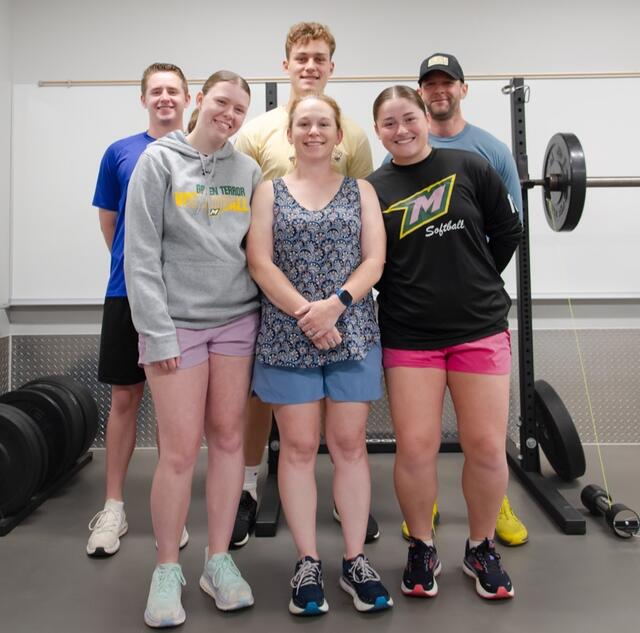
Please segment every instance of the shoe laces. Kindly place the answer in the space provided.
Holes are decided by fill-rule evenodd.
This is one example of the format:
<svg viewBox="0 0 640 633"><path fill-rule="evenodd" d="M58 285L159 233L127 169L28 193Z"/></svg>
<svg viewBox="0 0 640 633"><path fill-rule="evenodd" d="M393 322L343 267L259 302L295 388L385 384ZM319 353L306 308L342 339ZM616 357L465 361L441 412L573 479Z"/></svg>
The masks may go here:
<svg viewBox="0 0 640 633"><path fill-rule="evenodd" d="M502 573L502 568L500 560L500 554L495 549L493 541L486 539L474 549L475 556L482 565L487 573L495 572Z"/></svg>
<svg viewBox="0 0 640 633"><path fill-rule="evenodd" d="M348 572L351 579L357 583L364 583L370 581L380 581L380 577L377 572L373 569L368 560L364 555L358 555L350 564Z"/></svg>
<svg viewBox="0 0 640 633"><path fill-rule="evenodd" d="M121 513L110 508L104 508L104 509L96 513L87 526L91 532L96 531L97 533L115 530L119 529L121 522Z"/></svg>
<svg viewBox="0 0 640 633"><path fill-rule="evenodd" d="M502 504L500 509L500 513L507 518L517 520L517 518L506 496Z"/></svg>
<svg viewBox="0 0 640 633"><path fill-rule="evenodd" d="M412 569L416 559L418 559L422 568L430 569L430 562L432 558L436 556L436 548L423 543L421 547L415 540L413 546L409 550L409 568Z"/></svg>
<svg viewBox="0 0 640 633"><path fill-rule="evenodd" d="M221 586L225 578L231 576L235 578L241 578L241 574L230 555L227 554L219 559L213 567L213 572L212 576L214 585L217 587Z"/></svg>
<svg viewBox="0 0 640 633"><path fill-rule="evenodd" d="M304 559L290 582L292 588L298 592L302 586L322 584L320 562L318 561L308 559Z"/></svg>
<svg viewBox="0 0 640 633"><path fill-rule="evenodd" d="M187 584L179 565L173 565L169 566L161 565L157 567L156 576L156 596L159 598L171 597L171 596L175 590L175 584L176 582L184 586Z"/></svg>

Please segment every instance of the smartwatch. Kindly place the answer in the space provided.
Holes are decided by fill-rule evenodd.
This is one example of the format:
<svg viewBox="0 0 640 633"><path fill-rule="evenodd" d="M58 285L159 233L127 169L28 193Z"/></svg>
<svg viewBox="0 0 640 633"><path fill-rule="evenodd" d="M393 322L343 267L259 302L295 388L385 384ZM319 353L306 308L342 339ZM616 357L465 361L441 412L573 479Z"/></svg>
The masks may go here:
<svg viewBox="0 0 640 633"><path fill-rule="evenodd" d="M339 288L335 293L338 297L342 304L347 308L351 306L353 302L353 298L351 294L347 290L343 288Z"/></svg>

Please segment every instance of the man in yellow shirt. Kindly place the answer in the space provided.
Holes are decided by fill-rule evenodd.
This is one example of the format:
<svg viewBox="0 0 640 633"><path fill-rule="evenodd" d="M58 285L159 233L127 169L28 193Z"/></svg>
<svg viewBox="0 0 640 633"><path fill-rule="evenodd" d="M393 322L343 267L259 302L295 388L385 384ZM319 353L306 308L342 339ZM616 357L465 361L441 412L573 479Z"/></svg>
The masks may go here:
<svg viewBox="0 0 640 633"><path fill-rule="evenodd" d="M251 120L240 130L235 143L236 149L255 159L261 167L265 181L284 176L291 171L295 163L295 151L287 139L288 107L295 99L306 94L322 94L334 70L333 56L335 49L335 40L327 27L319 23L302 22L290 27L285 44L286 59L282 63L283 69L290 77L290 95L289 104L277 107ZM245 481L231 543L238 547L245 544L254 525L257 506L257 475L271 427L271 407L253 396L249 408L249 420L245 437ZM373 166L370 144L364 131L354 122L343 115L341 119L343 138L333 151L332 164L337 172L353 178L364 178L372 172ZM378 538L379 530L375 519L370 515L367 528L366 543ZM334 516L339 521L339 516L334 508Z"/></svg>

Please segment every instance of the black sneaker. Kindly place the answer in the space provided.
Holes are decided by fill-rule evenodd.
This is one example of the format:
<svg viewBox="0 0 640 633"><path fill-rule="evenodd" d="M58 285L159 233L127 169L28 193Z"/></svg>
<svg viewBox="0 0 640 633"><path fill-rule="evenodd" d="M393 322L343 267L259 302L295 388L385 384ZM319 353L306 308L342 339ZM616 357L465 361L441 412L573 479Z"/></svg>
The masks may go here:
<svg viewBox="0 0 640 633"><path fill-rule="evenodd" d="M249 535L253 529L256 521L257 502L248 491L242 491L239 504L232 535L230 547L237 548L244 546L249 541Z"/></svg>
<svg viewBox="0 0 640 633"><path fill-rule="evenodd" d="M380 535L380 532L378 524L372 514L369 514L368 519L367 528L365 538L365 543L370 543L378 539ZM339 523L341 523L341 519L338 511L334 503L333 510L333 516L335 520Z"/></svg>
<svg viewBox="0 0 640 633"><path fill-rule="evenodd" d="M442 566L437 554L435 547L427 545L423 541L410 537L410 541L407 564L404 571L401 589L404 595L418 597L435 597L438 592L438 586L435 578L440 573Z"/></svg>
<svg viewBox="0 0 640 633"><path fill-rule="evenodd" d="M359 554L356 558L347 560L343 559L342 567L343 571L340 580L340 587L353 597L355 608L361 612L377 611L387 609L393 606L393 601L388 592L381 582L380 577L363 554Z"/></svg>
<svg viewBox="0 0 640 633"><path fill-rule="evenodd" d="M493 540L486 538L481 544L474 548L470 548L467 540L465 548L465 557L463 563L463 571L468 575L476 579L476 591L482 597L488 599L499 599L510 598L514 596L514 590L508 574L503 568Z"/></svg>
<svg viewBox="0 0 640 633"><path fill-rule="evenodd" d="M301 616L321 615L329 610L329 606L324 596L324 589L321 562L307 556L297 562L294 575L290 583L293 590L289 606L290 613Z"/></svg>

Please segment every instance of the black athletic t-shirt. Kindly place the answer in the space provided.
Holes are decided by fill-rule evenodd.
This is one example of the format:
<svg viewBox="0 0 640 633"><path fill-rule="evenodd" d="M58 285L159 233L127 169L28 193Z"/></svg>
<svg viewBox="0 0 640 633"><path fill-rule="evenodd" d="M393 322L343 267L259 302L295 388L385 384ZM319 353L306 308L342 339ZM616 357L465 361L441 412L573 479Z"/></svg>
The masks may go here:
<svg viewBox="0 0 640 633"><path fill-rule="evenodd" d="M499 176L483 158L470 152L448 149L433 149L427 158L413 165L402 166L391 163L383 165L367 178L376 190L381 205L387 236L386 264L378 285L379 319L383 347L418 350L437 349L479 339L506 330L508 326L507 315L511 303L500 276L519 244L522 228L517 212Z"/></svg>

